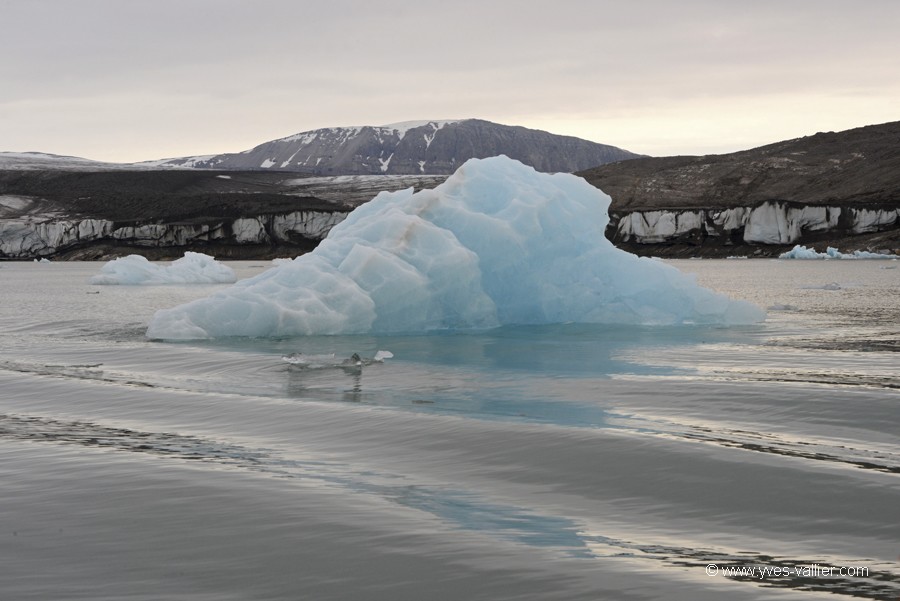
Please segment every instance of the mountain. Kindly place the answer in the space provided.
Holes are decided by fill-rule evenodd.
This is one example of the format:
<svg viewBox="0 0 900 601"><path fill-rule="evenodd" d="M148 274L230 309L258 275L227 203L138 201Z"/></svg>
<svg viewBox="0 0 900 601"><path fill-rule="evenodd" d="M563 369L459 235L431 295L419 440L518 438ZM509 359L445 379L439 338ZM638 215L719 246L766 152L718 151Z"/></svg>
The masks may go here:
<svg viewBox="0 0 900 601"><path fill-rule="evenodd" d="M183 167L228 170L277 170L319 175L449 175L470 158L481 158L504 154L544 172L570 172L640 156L622 149L569 136L563 136L517 126L507 126L476 119L453 121L430 121L408 122L382 126L369 126L319 129L264 143L244 152L207 156L178 158L142 164L164 167Z"/></svg>
<svg viewBox="0 0 900 601"><path fill-rule="evenodd" d="M836 132L821 133L724 155L642 158L594 168L578 173L612 197L610 235L616 242L678 246L686 254L696 254L699 247L810 242L882 232L876 243L883 248L897 248L900 238L900 121ZM638 246L630 250L666 254L662 246L649 251Z"/></svg>

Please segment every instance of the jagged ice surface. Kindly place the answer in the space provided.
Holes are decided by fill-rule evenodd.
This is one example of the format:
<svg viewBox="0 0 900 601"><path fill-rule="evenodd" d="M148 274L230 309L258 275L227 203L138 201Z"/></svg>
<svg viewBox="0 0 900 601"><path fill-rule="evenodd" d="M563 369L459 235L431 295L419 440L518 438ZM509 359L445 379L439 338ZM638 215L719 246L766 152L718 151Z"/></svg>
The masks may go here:
<svg viewBox="0 0 900 601"><path fill-rule="evenodd" d="M842 253L837 248L831 247L827 247L825 253L819 253L813 248L809 248L802 245L796 245L791 250L779 255L778 259L876 259L895 260L899 257L897 255L876 253L865 251L857 250L850 253Z"/></svg>
<svg viewBox="0 0 900 601"><path fill-rule="evenodd" d="M567 174L544 174L504 156L467 162L442 185L430 190L385 192L355 210L313 251L203 299L155 313L146 335L160 339L192 339L218 337L410 332L459 328L488 328L506 324L534 324L572 322L651 324L711 323L740 324L764 320L762 309L697 286L693 278L670 266L618 250L604 237L610 198L580 178Z"/></svg>
<svg viewBox="0 0 900 601"><path fill-rule="evenodd" d="M166 266L156 264L139 255L131 255L110 261L101 267L101 273L90 278L89 283L97 285L148 285L232 283L236 282L236 275L230 267L220 263L210 256L202 253L186 252L183 257Z"/></svg>

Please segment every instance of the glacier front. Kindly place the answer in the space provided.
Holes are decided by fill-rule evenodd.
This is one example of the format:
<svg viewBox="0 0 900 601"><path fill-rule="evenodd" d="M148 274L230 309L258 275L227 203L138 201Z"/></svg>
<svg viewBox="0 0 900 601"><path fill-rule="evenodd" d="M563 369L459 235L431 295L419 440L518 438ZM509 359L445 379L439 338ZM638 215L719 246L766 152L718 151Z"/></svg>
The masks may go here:
<svg viewBox="0 0 900 601"><path fill-rule="evenodd" d="M242 336L254 337L367 333L403 333L450 329L483 329L509 324L537 324L566 322L632 324L744 324L763 320L766 314L759 308L698 286L693 278L663 263L618 250L605 238L610 198L581 178L568 174L544 174L504 156L470 160L434 190L383 192L355 210L313 251L208 297L155 313L146 332L149 338L174 340Z"/></svg>

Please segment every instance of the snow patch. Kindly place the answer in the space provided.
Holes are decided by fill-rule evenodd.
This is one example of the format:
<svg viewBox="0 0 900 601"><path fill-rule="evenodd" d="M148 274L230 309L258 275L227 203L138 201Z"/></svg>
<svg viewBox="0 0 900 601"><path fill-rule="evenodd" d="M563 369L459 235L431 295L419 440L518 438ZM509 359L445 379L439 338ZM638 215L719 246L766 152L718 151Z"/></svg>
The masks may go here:
<svg viewBox="0 0 900 601"><path fill-rule="evenodd" d="M310 143L316 139L322 130L314 130L316 131L303 132L277 140L277 142L297 142L301 145L305 145Z"/></svg>
<svg viewBox="0 0 900 601"><path fill-rule="evenodd" d="M409 130L429 125L436 131L448 125L458 123L465 120L428 120L408 121L379 126L381 128L396 131L401 141Z"/></svg>
<svg viewBox="0 0 900 601"><path fill-rule="evenodd" d="M221 162L221 160L212 161L219 155L197 155L197 156L173 158L145 161L138 163L134 163L132 166L156 169L157 168L172 168L181 169L210 167L216 163Z"/></svg>

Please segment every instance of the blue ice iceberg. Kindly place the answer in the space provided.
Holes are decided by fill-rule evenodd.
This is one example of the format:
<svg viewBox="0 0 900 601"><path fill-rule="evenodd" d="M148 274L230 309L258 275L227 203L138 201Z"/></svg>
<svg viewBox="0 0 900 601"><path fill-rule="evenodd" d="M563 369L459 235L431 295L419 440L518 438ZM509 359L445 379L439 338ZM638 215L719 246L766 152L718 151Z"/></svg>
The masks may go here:
<svg viewBox="0 0 900 601"><path fill-rule="evenodd" d="M430 190L383 192L351 213L314 251L200 300L155 313L146 336L157 339L193 339L238 336L266 337L299 335L414 332L447 329L482 329L508 324L537 324L571 322L649 324L743 324L764 320L764 311L749 303L733 300L697 285L693 278L661 262L638 257L615 248L604 236L610 198L581 178L568 174L544 174L502 155L487 159L471 159L440 186Z"/></svg>
<svg viewBox="0 0 900 601"><path fill-rule="evenodd" d="M100 273L90 278L88 283L96 285L150 285L234 283L237 279L233 270L206 254L187 251L183 257L165 266L156 264L139 255L130 255L107 262L101 268Z"/></svg>

